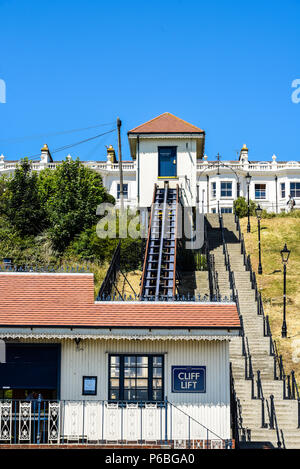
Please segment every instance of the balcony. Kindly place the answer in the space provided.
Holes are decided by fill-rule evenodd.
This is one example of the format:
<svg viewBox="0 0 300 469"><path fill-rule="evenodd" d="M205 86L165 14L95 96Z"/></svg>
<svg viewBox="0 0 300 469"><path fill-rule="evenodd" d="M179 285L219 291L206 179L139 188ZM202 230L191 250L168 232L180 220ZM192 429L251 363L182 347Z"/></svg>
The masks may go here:
<svg viewBox="0 0 300 469"><path fill-rule="evenodd" d="M91 169L98 171L117 172L119 171L119 163L113 164L109 162L88 162L82 161L83 164ZM36 163L32 163L32 170L39 171L45 169L50 169L55 170L62 162L58 162L44 163L38 162ZM0 172L13 171L17 169L18 162L4 162L0 166ZM136 171L136 166L135 162L123 162L122 166L123 172L132 172Z"/></svg>

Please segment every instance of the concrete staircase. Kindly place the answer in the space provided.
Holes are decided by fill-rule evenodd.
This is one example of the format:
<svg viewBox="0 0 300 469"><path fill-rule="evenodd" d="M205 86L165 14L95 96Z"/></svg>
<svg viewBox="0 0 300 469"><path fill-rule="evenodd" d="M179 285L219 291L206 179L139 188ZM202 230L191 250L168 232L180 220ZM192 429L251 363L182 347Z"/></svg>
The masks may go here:
<svg viewBox="0 0 300 469"><path fill-rule="evenodd" d="M196 296L201 295L201 297L207 295L209 298L210 289L209 291L209 286L208 271L187 271L185 272L181 272L181 277L180 282L178 286L178 294L181 296L186 296L188 295L192 296Z"/></svg>
<svg viewBox="0 0 300 469"><path fill-rule="evenodd" d="M278 446L278 438L287 449L300 449L300 429L298 429L298 400L283 399L283 381L274 379L274 357L270 355L270 337L264 337L263 326L263 317L257 314L257 304L255 298L255 291L251 288L250 273L246 270L233 214L223 214L223 220L225 239L227 245L231 269L234 273L236 286L239 298L240 310L243 320L245 340L248 344L252 362L254 381L245 378L245 357L242 352L242 337L234 338L230 344L230 355L236 395L240 403L242 426L245 430L247 437L245 442L240 444L241 448ZM220 294L223 296L233 294L230 290L229 274L225 266L225 260L223 252L222 235L219 224L218 214L207 214L209 246L211 252L215 257L215 267L218 273ZM267 402L270 410L270 395L273 395L279 434L277 434L276 429L270 429L270 424ZM260 373L262 389L264 399L266 428L262 428L262 400L258 398L256 378L258 369ZM253 390L256 398L252 398Z"/></svg>

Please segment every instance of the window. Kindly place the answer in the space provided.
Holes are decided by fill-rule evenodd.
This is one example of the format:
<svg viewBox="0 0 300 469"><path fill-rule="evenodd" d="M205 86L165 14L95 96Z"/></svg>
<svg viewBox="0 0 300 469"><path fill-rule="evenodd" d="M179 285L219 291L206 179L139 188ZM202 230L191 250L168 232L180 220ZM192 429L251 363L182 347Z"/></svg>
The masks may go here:
<svg viewBox="0 0 300 469"><path fill-rule="evenodd" d="M159 355L109 355L109 400L122 401L163 401L163 356Z"/></svg>
<svg viewBox="0 0 300 469"><path fill-rule="evenodd" d="M158 177L176 177L177 173L177 147L158 147Z"/></svg>
<svg viewBox="0 0 300 469"><path fill-rule="evenodd" d="M128 199L128 184L123 184L123 195L124 199ZM117 199L121 198L120 197L120 184L117 184Z"/></svg>
<svg viewBox="0 0 300 469"><path fill-rule="evenodd" d="M221 213L232 213L232 208L230 207L222 207L221 209Z"/></svg>
<svg viewBox="0 0 300 469"><path fill-rule="evenodd" d="M232 197L232 182L221 182L221 197Z"/></svg>
<svg viewBox="0 0 300 469"><path fill-rule="evenodd" d="M281 183L280 185L281 191L281 198L285 198L286 196L285 187L285 183Z"/></svg>
<svg viewBox="0 0 300 469"><path fill-rule="evenodd" d="M300 198L300 182L295 182L297 183L290 183L290 194L292 198Z"/></svg>
<svg viewBox="0 0 300 469"><path fill-rule="evenodd" d="M255 199L266 199L266 184L255 184Z"/></svg>
<svg viewBox="0 0 300 469"><path fill-rule="evenodd" d="M216 198L216 182L212 182L211 184L212 198Z"/></svg>
<svg viewBox="0 0 300 469"><path fill-rule="evenodd" d="M216 208L212 208L212 213L216 213Z"/></svg>

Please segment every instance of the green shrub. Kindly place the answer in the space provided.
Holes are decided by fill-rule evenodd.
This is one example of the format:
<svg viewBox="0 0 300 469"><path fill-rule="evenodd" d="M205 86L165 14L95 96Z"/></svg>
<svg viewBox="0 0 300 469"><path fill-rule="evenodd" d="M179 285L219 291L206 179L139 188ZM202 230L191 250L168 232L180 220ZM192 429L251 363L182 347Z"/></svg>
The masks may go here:
<svg viewBox="0 0 300 469"><path fill-rule="evenodd" d="M234 211L238 216L240 218L246 217L248 214L248 203L245 198L246 197L238 197L234 202ZM255 210L256 206L255 202L254 202L250 200L249 207L249 211L251 216L255 215Z"/></svg>

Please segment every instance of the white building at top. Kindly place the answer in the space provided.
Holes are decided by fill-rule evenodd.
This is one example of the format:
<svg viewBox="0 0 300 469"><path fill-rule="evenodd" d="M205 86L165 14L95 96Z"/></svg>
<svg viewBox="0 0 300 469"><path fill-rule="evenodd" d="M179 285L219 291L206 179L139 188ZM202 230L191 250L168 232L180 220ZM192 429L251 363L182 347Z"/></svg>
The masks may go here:
<svg viewBox="0 0 300 469"><path fill-rule="evenodd" d="M152 200L154 184L161 185L167 180L171 187L178 184L182 191L184 205L196 207L203 213L213 213L219 210L223 213L232 213L234 200L240 196L248 197L247 174L251 176L249 187L249 198L270 212L280 213L289 209L289 195L295 202L295 208L300 207L300 163L295 161L281 162L273 155L270 161L250 161L248 157L248 149L245 144L240 152L239 159L234 161L223 161L218 157L210 162L204 153L205 141L205 131L169 113L165 113L129 131L128 137L132 161L122 161L124 198L127 206L150 207ZM107 150L107 161L84 161L83 164L101 174L105 186L118 202L120 194L120 182L119 166L114 150L111 145ZM43 145L40 161L32 164L34 170L39 171L46 168L55 169L61 162L53 160L47 145ZM0 174L13 174L18 161L9 161L1 154L0 159Z"/></svg>

